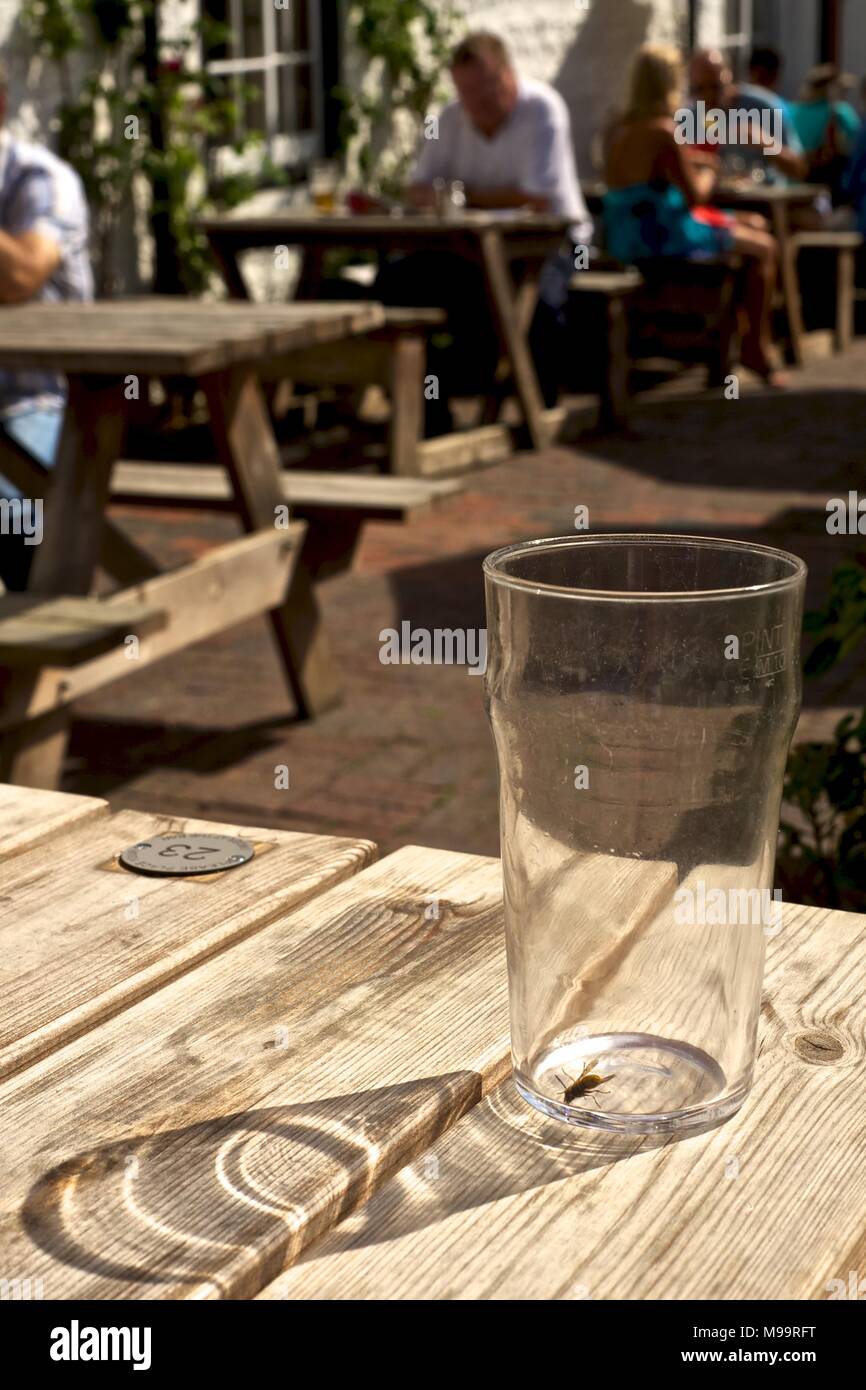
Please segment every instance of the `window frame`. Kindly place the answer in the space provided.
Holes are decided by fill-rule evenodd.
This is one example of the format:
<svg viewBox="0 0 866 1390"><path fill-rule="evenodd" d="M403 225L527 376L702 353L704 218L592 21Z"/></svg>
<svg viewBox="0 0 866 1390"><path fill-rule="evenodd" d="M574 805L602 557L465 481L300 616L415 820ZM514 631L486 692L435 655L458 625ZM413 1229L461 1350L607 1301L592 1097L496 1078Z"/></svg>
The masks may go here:
<svg viewBox="0 0 866 1390"><path fill-rule="evenodd" d="M243 44L245 14L256 7L261 23L262 53L249 55L242 52L226 58L203 57L205 70L211 75L235 79L236 88L251 75L262 77L263 123L251 127L262 132L266 154L276 163L290 167L302 166L322 156L325 136L324 123L325 94L321 12L319 0L289 0L290 5L305 4L309 48L287 51L280 48L277 8L273 0L226 0L227 20L238 43ZM281 128L281 74L292 77L284 85L283 96L297 118L298 98L294 70L306 66L311 70L312 127L304 131L287 131ZM226 173L249 167L249 156L237 154L230 146L215 145L212 152L218 167ZM237 138L243 138L251 128L240 119L236 132Z"/></svg>
<svg viewBox="0 0 866 1390"><path fill-rule="evenodd" d="M737 12L737 28L730 32L726 32L721 36L719 45L730 57L735 76L741 79L746 76L745 68L754 38L754 0L726 0L726 5L733 5Z"/></svg>

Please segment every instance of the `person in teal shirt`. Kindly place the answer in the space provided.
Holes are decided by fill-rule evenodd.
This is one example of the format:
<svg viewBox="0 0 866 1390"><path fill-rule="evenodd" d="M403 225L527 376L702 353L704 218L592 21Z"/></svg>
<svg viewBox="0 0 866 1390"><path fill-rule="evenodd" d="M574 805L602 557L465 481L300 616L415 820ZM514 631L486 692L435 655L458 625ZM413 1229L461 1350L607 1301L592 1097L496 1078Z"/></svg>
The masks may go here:
<svg viewBox="0 0 866 1390"><path fill-rule="evenodd" d="M861 120L851 103L835 99L839 76L838 69L831 63L812 70L807 80L805 99L793 106L794 120L801 144L809 161L809 177L811 181L829 184L836 202L840 196L848 162L860 132Z"/></svg>

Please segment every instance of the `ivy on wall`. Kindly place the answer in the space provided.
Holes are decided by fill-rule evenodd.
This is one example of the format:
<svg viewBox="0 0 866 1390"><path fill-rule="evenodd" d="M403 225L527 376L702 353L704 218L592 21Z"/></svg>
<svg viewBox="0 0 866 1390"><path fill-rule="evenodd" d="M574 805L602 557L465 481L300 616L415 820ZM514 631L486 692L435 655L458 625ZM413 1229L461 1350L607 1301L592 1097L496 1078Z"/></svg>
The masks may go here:
<svg viewBox="0 0 866 1390"><path fill-rule="evenodd" d="M223 180L215 190L207 148L221 145L241 153L259 137L237 138L237 92L201 67L199 52L224 39L227 29L204 16L192 21L184 38L164 42L160 36L160 0L23 0L22 17L36 51L55 67L62 99L56 114L58 152L75 167L84 184L92 215L97 293L110 295L118 286L119 237L123 218L143 180L154 251L153 290L162 293L197 292L206 286L213 268L205 240L195 231L194 220L206 209L230 207L252 191L252 177Z"/></svg>
<svg viewBox="0 0 866 1390"><path fill-rule="evenodd" d="M402 189L425 116L443 95L442 83L461 14L456 6L439 0L353 0L347 12L351 39L368 68L359 90L340 88L337 93L343 108L341 131L343 142L369 191L389 195Z"/></svg>
<svg viewBox="0 0 866 1390"><path fill-rule="evenodd" d="M787 812L782 819L780 849L780 879L787 899L858 912L866 911L866 709L858 715L847 715L835 728L832 741L797 744L793 749L787 766L784 803L797 812L796 820ZM829 599L824 609L805 615L805 632L817 640L805 665L806 678L823 675L848 658L866 641L866 553L852 557L834 572Z"/></svg>

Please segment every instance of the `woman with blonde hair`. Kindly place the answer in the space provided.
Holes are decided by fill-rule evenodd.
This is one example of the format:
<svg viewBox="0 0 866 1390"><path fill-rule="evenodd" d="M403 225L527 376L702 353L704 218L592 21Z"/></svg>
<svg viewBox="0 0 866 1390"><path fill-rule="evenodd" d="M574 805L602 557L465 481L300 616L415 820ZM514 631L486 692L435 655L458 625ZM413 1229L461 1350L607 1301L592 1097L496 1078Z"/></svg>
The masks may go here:
<svg viewBox="0 0 866 1390"><path fill-rule="evenodd" d="M675 117L682 108L683 65L676 49L647 45L638 52L632 67L627 111L611 135L608 145L604 213L608 250L626 265L663 257L713 256L735 251L746 257L746 285L743 304L744 328L741 356L743 364L771 385L782 385L772 362L770 316L778 260L776 242L758 219L744 221L702 205L711 197L717 178L718 160L696 141L690 147L677 139Z"/></svg>

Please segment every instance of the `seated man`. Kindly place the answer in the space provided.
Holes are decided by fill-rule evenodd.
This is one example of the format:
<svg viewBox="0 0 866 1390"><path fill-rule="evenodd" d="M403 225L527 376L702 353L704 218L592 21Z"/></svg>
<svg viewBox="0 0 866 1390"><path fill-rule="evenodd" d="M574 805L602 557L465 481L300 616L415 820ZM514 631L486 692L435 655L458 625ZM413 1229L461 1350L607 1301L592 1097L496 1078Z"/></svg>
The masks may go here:
<svg viewBox="0 0 866 1390"><path fill-rule="evenodd" d="M707 114L721 112L727 117L730 113L757 112L760 119L771 125L779 140L778 150L773 138L750 130L751 139L743 140L743 122L729 123L730 130L722 134L735 135L734 139L718 140L719 152L724 160L738 162L743 172L750 172L756 167L762 168L769 182L802 179L808 171L789 105L772 90L764 90L758 85L736 85L728 62L718 50L700 50L691 59L691 86L694 97L704 108Z"/></svg>
<svg viewBox="0 0 866 1390"><path fill-rule="evenodd" d="M92 298L92 278L88 253L88 214L81 182L72 168L42 147L16 140L3 127L7 101L6 73L0 67L0 306L36 300L84 300ZM41 464L52 467L63 416L65 386L62 377L34 371L16 371L0 367L0 444L4 436L27 450ZM25 545L22 537L4 535L0 537L0 577L9 590L25 589L34 547ZM0 455L0 498L10 499L21 495L2 476L2 459Z"/></svg>
<svg viewBox="0 0 866 1390"><path fill-rule="evenodd" d="M555 336L566 303L569 279L574 269L573 243L589 244L593 230L576 173L567 107L561 96L548 85L518 77L504 42L493 33L470 33L454 50L450 71L459 97L440 112L434 138L424 140L407 195L414 206L425 209L435 206L437 180L463 183L469 207L490 210L526 208L572 219L571 240L559 256L549 260L542 277L540 306L532 334L547 399L555 398L556 383L544 369L556 363ZM386 266L375 293L391 303L429 305L447 309L455 346L448 359L434 363L430 370L443 375L450 394L481 389L494 371L498 349L479 275L472 265L450 256L431 254L405 257Z"/></svg>

